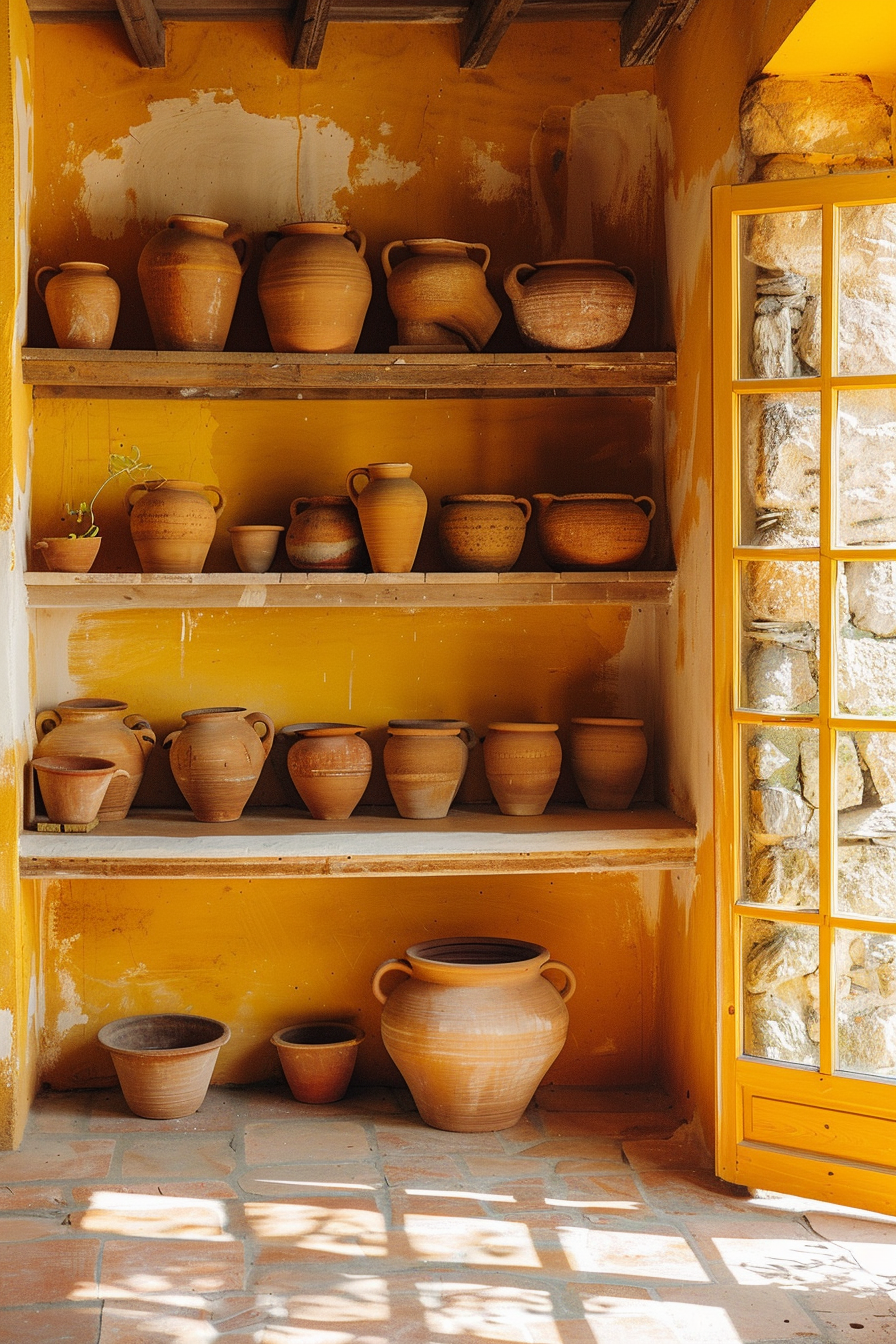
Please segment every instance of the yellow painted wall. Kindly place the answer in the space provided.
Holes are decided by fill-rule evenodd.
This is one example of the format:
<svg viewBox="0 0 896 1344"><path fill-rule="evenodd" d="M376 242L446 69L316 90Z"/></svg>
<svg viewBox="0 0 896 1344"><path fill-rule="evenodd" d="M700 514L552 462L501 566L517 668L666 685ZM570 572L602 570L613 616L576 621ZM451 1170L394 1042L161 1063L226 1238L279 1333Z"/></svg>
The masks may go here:
<svg viewBox="0 0 896 1344"><path fill-rule="evenodd" d="M896 74L896 29L892 0L816 0L764 67L764 73L778 75L828 74L832 73Z"/></svg>

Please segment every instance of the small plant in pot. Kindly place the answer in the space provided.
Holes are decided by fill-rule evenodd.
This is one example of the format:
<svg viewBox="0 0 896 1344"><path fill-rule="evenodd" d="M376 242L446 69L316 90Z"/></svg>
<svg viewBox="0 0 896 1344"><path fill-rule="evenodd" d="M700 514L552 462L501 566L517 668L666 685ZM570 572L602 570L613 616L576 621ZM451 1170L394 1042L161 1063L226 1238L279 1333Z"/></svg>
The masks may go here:
<svg viewBox="0 0 896 1344"><path fill-rule="evenodd" d="M66 518L74 518L79 529L61 537L45 538L35 543L34 550L42 551L48 570L72 573L87 573L92 567L102 541L94 513L94 507L100 494L112 481L124 476L137 483L142 482L153 469L151 464L140 462L140 449L133 445L131 454L110 453L106 476L88 503L83 501L74 507L66 501Z"/></svg>

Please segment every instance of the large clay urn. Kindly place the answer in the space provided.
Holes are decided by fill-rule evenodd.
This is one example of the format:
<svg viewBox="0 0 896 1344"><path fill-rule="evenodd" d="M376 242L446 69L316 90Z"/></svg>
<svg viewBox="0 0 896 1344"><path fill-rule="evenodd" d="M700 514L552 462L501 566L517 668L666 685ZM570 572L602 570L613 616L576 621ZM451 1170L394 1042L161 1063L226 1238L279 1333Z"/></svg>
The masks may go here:
<svg viewBox="0 0 896 1344"><path fill-rule="evenodd" d="M557 735L558 725L549 723L523 723L501 722L490 724L484 742L484 757L486 776L500 810L504 815L529 816L542 814L552 794L560 774L562 751Z"/></svg>
<svg viewBox="0 0 896 1344"><path fill-rule="evenodd" d="M268 235L266 245L270 249L262 264L258 284L258 295L274 352L311 352L352 353L356 348L372 293L371 273L363 258L367 242L363 234L339 223L311 222L286 224Z"/></svg>
<svg viewBox="0 0 896 1344"><path fill-rule="evenodd" d="M525 539L527 524L532 513L529 500L508 495L450 495L442 498L442 507L438 523L439 543L446 562L457 570L477 572L507 572L517 561Z"/></svg>
<svg viewBox="0 0 896 1344"><path fill-rule="evenodd" d="M164 228L145 244L138 263L138 278L156 346L160 350L222 352L226 343L242 279L251 256L247 235L219 220L193 215L172 215Z"/></svg>
<svg viewBox="0 0 896 1344"><path fill-rule="evenodd" d="M351 470L346 479L346 487L357 508L373 571L377 573L403 573L412 571L423 528L427 509L426 495L420 486L410 478L413 467L407 463L374 463ZM359 492L354 484L357 477L366 477L369 483Z"/></svg>
<svg viewBox="0 0 896 1344"><path fill-rule="evenodd" d="M315 820L344 820L350 817L366 789L372 770L372 752L367 742L358 735L364 730L361 726L336 723L310 723L292 725L282 731L296 738L289 750L287 764L291 779L298 793Z"/></svg>
<svg viewBox="0 0 896 1344"><path fill-rule="evenodd" d="M648 496L637 497L621 494L592 494L563 495L539 494L533 496L537 509L536 524L539 547L548 563L559 571L587 569L618 569L627 567L639 559L649 539L650 523L656 509L654 501ZM646 514L640 506L647 505Z"/></svg>
<svg viewBox="0 0 896 1344"><path fill-rule="evenodd" d="M570 757L573 774L588 808L600 810L620 810L628 808L644 773L648 750L642 719L609 719L576 717L572 719Z"/></svg>
<svg viewBox="0 0 896 1344"><path fill-rule="evenodd" d="M387 279L387 298L397 321L399 344L425 346L464 343L473 351L481 351L497 327L502 312L487 288L485 273L490 260L490 249L482 243L467 243L444 239L413 239L388 243L382 253L382 263ZM400 247L410 255L392 269L392 253ZM470 252L482 252L482 261L473 261Z"/></svg>
<svg viewBox="0 0 896 1344"><path fill-rule="evenodd" d="M384 764L387 781L400 816L412 819L433 819L445 817L458 792L467 767L470 749L478 743L478 737L470 725L460 721L444 720L390 720L388 727L389 736L384 748Z"/></svg>
<svg viewBox="0 0 896 1344"><path fill-rule="evenodd" d="M176 782L197 819L202 822L226 822L238 820L256 784L273 741L274 727L270 718L262 712L248 712L242 707L214 707L181 712L187 727L169 733L162 746L170 751L171 769ZM261 737L253 727L257 723L263 724L265 731Z"/></svg>
<svg viewBox="0 0 896 1344"><path fill-rule="evenodd" d="M286 549L289 560L299 571L350 571L360 567L364 551L364 542L357 510L348 495L333 495L316 497L299 497L293 500L290 506L291 523L286 536Z"/></svg>
<svg viewBox="0 0 896 1344"><path fill-rule="evenodd" d="M136 484L126 492L125 504L130 516L130 530L144 573L200 573L215 534L216 522L225 505L225 497L218 487L189 481L159 479ZM215 495L218 499L214 507L205 497L206 492Z"/></svg>
<svg viewBox="0 0 896 1344"><path fill-rule="evenodd" d="M36 760L48 756L83 756L107 759L117 768L126 772L126 777L113 777L99 809L99 821L118 821L126 817L143 777L146 761L156 740L155 734L147 720L139 715L126 715L127 703L109 699L74 699L60 703L55 710L44 710L35 716L38 740L34 753Z"/></svg>
<svg viewBox="0 0 896 1344"><path fill-rule="evenodd" d="M498 938L456 937L423 942L407 949L406 958L384 961L373 977L373 993L384 1006L381 1025L384 1045L407 1083L422 1119L435 1128L458 1132L481 1132L507 1129L518 1123L543 1077L565 1043L569 1019L565 1003L576 989L572 970L550 958L546 948L530 943ZM387 995L381 987L385 975L398 970L408 977ZM560 992L543 975L549 969L558 969L566 979Z"/></svg>
<svg viewBox="0 0 896 1344"><path fill-rule="evenodd" d="M103 264L90 262L65 262L58 267L48 266L40 268L35 275L34 282L38 295L45 302L57 345L64 349L107 349L111 347L119 315L120 303L120 288L108 273L109 268Z"/></svg>
<svg viewBox="0 0 896 1344"><path fill-rule="evenodd" d="M511 300L518 329L525 346L536 349L574 351L611 350L621 341L631 323L636 297L636 278L629 268L598 260L570 259L513 266L505 273L504 288Z"/></svg>

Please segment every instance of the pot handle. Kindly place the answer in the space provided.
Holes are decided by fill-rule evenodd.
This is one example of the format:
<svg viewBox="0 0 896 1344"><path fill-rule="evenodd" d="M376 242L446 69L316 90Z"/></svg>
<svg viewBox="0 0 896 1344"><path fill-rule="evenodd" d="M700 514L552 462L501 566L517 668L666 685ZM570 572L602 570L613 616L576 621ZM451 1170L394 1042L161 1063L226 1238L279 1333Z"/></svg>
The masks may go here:
<svg viewBox="0 0 896 1344"><path fill-rule="evenodd" d="M224 235L224 242L233 247L239 261L242 275L245 275L251 258L252 246L250 238L242 231L236 228L228 228ZM240 242L243 246L241 255L237 246Z"/></svg>
<svg viewBox="0 0 896 1344"><path fill-rule="evenodd" d="M34 283L36 291L41 300L46 303L45 291L50 277L54 274L61 273L57 267L47 265L39 269L35 274L34 279ZM40 282L41 277L48 275L47 279L42 287Z"/></svg>
<svg viewBox="0 0 896 1344"><path fill-rule="evenodd" d="M390 277L393 269L391 262L391 252L396 248L406 246L402 240L396 240L387 244L383 249L381 255L381 261L383 269L387 279Z"/></svg>
<svg viewBox="0 0 896 1344"><path fill-rule="evenodd" d="M577 983L575 975L567 965L557 960L549 960L541 967L541 974L550 969L555 969L561 971L566 978L566 982L563 988L558 991L562 1000L567 1001L575 992Z"/></svg>
<svg viewBox="0 0 896 1344"><path fill-rule="evenodd" d="M149 722L144 718L138 715L129 715L122 722L136 734L144 756L147 756L156 742L156 736Z"/></svg>
<svg viewBox="0 0 896 1344"><path fill-rule="evenodd" d="M366 235L359 230L353 229L347 229L344 236L355 245L359 257L363 258L365 254L367 242Z"/></svg>
<svg viewBox="0 0 896 1344"><path fill-rule="evenodd" d="M48 550L48 542L45 540L41 540L33 543L33 549L38 550Z"/></svg>
<svg viewBox="0 0 896 1344"><path fill-rule="evenodd" d="M310 497L296 497L289 506L290 518L295 519L300 509L311 503Z"/></svg>
<svg viewBox="0 0 896 1344"><path fill-rule="evenodd" d="M211 493L217 495L218 499L218 504L213 506L216 517L222 513L226 503L226 498L221 490L217 486L211 485L204 485L203 490L207 493Z"/></svg>
<svg viewBox="0 0 896 1344"><path fill-rule="evenodd" d="M353 502L357 506L361 492L357 491L354 486L354 482L355 478L361 475L365 476L369 484L370 478L368 468L364 467L360 467L354 469L349 472L346 478L346 488Z"/></svg>
<svg viewBox="0 0 896 1344"><path fill-rule="evenodd" d="M144 483L138 483L131 486L126 492L124 501L127 512L130 515L134 507L135 501L131 498L139 491L147 492L149 487Z"/></svg>
<svg viewBox="0 0 896 1344"><path fill-rule="evenodd" d="M374 995L381 1004L386 1004L388 996L381 990L381 982L384 975L393 970L398 970L409 976L413 975L410 963L404 959L390 959L381 964L375 972L372 981L372 990Z"/></svg>
<svg viewBox="0 0 896 1344"><path fill-rule="evenodd" d="M466 745L471 750L479 744L479 738L474 728L469 723L463 723L459 735Z"/></svg>
<svg viewBox="0 0 896 1344"><path fill-rule="evenodd" d="M641 504L646 502L650 507L646 515L649 522L652 520L656 512L656 505L653 499L648 496L641 496L634 499L635 504Z"/></svg>
<svg viewBox="0 0 896 1344"><path fill-rule="evenodd" d="M614 268L625 277L629 281L637 296L637 290L638 286L636 273L630 267L619 265Z"/></svg>
<svg viewBox="0 0 896 1344"><path fill-rule="evenodd" d="M505 291L513 302L519 301L523 296L523 287L519 280L520 273L534 274L538 268L530 264L522 263L514 267L508 268L505 272L503 284Z"/></svg>
<svg viewBox="0 0 896 1344"><path fill-rule="evenodd" d="M264 241L264 251L269 254L282 236L278 230L273 230L266 233Z"/></svg>
<svg viewBox="0 0 896 1344"><path fill-rule="evenodd" d="M129 771L119 768L112 772L109 778L109 782L116 778L123 777L130 779Z"/></svg>
<svg viewBox="0 0 896 1344"><path fill-rule="evenodd" d="M61 717L57 711L51 709L40 712L36 715L36 728L40 739L42 739L53 729L61 724Z"/></svg>
<svg viewBox="0 0 896 1344"><path fill-rule="evenodd" d="M525 523L528 523L531 517L532 511L532 507L530 501L526 498L521 497L521 498L514 499L513 503L519 507L523 513Z"/></svg>
<svg viewBox="0 0 896 1344"><path fill-rule="evenodd" d="M275 732L274 725L270 717L262 712L252 712L244 716L244 721L252 727L257 723L261 723L265 725L265 733L259 737L264 748L266 757L270 752Z"/></svg>
<svg viewBox="0 0 896 1344"><path fill-rule="evenodd" d="M491 251L487 244L481 243L466 243L465 246L468 251L482 251L484 254L484 259L479 264L484 273L486 271L491 259Z"/></svg>
<svg viewBox="0 0 896 1344"><path fill-rule="evenodd" d="M177 729L169 733L164 740L162 744L162 750L169 750L177 739L178 739L183 729Z"/></svg>

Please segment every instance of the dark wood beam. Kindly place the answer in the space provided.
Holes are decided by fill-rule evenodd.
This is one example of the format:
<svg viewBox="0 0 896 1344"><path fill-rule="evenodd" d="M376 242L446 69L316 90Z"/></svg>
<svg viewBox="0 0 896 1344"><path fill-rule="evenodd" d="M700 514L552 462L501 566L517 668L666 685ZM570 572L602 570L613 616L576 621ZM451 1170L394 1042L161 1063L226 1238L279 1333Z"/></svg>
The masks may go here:
<svg viewBox="0 0 896 1344"><path fill-rule="evenodd" d="M486 67L494 55L498 45L511 23L522 7L523 0L473 0L468 13L461 26L460 39L460 63L462 70Z"/></svg>
<svg viewBox="0 0 896 1344"><path fill-rule="evenodd" d="M321 56L329 18L330 0L298 0L289 30L289 63L292 68L303 69L317 69Z"/></svg>
<svg viewBox="0 0 896 1344"><path fill-rule="evenodd" d="M374 23L459 24L468 16L469 6L461 0L332 0L329 22ZM157 11L162 21L258 21L279 19L289 23L295 8L295 0L157 0ZM628 6L628 0L525 0L516 21L620 21ZM117 18L116 0L29 0L29 9L34 22L74 23Z"/></svg>
<svg viewBox="0 0 896 1344"><path fill-rule="evenodd" d="M139 65L146 68L163 68L166 63L166 41L165 30L153 0L116 0L117 8Z"/></svg>
<svg viewBox="0 0 896 1344"><path fill-rule="evenodd" d="M623 67L653 65L662 46L671 32L683 28L699 0L632 0L622 20L620 48L620 62Z"/></svg>

